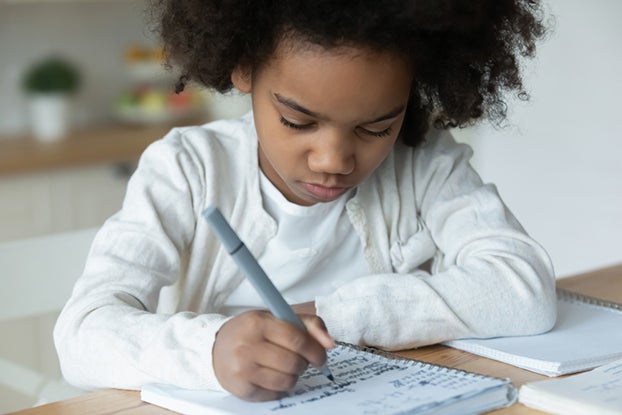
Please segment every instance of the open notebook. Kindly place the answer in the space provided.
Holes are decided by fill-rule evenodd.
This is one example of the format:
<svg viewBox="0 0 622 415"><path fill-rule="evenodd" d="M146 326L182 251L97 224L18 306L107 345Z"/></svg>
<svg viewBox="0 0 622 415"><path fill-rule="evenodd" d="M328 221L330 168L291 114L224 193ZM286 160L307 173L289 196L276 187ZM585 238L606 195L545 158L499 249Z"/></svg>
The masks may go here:
<svg viewBox="0 0 622 415"><path fill-rule="evenodd" d="M558 315L556 324L552 330L543 334L531 336L504 337L488 339L468 339L445 342L449 346L550 376L556 376L591 369L622 358L622 305L601 300L558 288Z"/></svg>
<svg viewBox="0 0 622 415"><path fill-rule="evenodd" d="M571 376L527 383L521 387L518 401L529 407L550 413L566 415L622 415L622 359L590 371Z"/></svg>
<svg viewBox="0 0 622 415"><path fill-rule="evenodd" d="M298 383L288 396L276 401L264 402L246 402L226 393L183 389L172 386L157 384L145 385L141 391L141 400L181 413L191 415L226 414L251 414L255 415L276 414L310 414L333 413L342 415L355 414L436 414L477 414L512 404L516 398L516 390L509 380L490 377L413 360L399 359L372 349L365 349L342 344L328 353L328 364L337 382L331 382L314 369L310 368L300 377Z"/></svg>

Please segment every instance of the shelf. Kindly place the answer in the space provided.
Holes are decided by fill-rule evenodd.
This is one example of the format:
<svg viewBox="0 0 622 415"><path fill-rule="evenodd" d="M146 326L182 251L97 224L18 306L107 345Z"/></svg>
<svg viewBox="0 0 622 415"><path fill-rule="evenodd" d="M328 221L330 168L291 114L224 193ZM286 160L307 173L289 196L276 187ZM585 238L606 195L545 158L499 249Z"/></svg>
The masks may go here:
<svg viewBox="0 0 622 415"><path fill-rule="evenodd" d="M138 127L119 125L98 128L92 128L76 131L66 138L52 143L41 142L29 136L0 137L0 176L20 173L35 172L49 169L100 164L115 164L136 161L149 144L163 137L172 127L163 125Z"/></svg>
<svg viewBox="0 0 622 415"><path fill-rule="evenodd" d="M41 4L64 3L96 3L127 2L136 1L134 0L0 0L0 5L6 4L7 5L33 4Z"/></svg>

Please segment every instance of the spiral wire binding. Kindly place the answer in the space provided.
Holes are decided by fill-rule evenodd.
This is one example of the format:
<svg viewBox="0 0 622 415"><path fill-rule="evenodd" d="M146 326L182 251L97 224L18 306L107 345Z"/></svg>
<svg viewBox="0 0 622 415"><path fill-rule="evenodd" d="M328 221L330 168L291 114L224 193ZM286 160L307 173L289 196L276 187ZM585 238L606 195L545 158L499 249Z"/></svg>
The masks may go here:
<svg viewBox="0 0 622 415"><path fill-rule="evenodd" d="M585 303L587 304L604 307L617 310L622 312L622 304L610 301L604 300L594 297L561 288L557 288L557 295L562 298L567 300Z"/></svg>

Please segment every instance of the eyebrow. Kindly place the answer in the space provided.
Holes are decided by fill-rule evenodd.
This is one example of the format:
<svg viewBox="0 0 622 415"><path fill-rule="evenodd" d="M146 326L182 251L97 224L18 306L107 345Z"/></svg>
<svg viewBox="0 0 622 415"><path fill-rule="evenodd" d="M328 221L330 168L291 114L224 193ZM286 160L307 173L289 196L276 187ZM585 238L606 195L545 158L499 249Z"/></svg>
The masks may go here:
<svg viewBox="0 0 622 415"><path fill-rule="evenodd" d="M297 111L315 118L324 119L327 118L316 112L310 110L302 106L293 100L289 98L284 97L278 93L274 93L274 96L278 102L288 107L293 110ZM372 124L389 119L393 118L399 115L405 108L404 104L386 114L374 119L361 124Z"/></svg>
<svg viewBox="0 0 622 415"><path fill-rule="evenodd" d="M277 93L274 93L276 100L280 103L294 110L313 117L318 118L325 118L318 113L310 110L304 107L297 103L293 100L289 98L284 97Z"/></svg>

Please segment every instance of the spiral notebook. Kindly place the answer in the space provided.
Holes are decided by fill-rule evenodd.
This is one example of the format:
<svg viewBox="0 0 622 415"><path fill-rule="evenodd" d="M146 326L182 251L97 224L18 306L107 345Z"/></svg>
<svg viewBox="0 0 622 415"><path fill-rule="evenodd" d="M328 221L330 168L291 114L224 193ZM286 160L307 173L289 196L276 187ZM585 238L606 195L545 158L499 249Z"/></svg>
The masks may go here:
<svg viewBox="0 0 622 415"><path fill-rule="evenodd" d="M558 311L557 322L552 330L543 334L530 336L503 337L488 339L468 339L445 342L449 346L549 376L557 376L595 368L622 358L622 304L609 302L558 288Z"/></svg>
<svg viewBox="0 0 622 415"><path fill-rule="evenodd" d="M246 402L226 393L207 391L181 389L170 385L156 384L145 385L141 391L141 400L187 415L236 414L263 415L337 413L341 415L356 414L436 414L477 414L512 404L516 399L516 390L509 380L486 376L418 361L405 359L375 350L341 344L328 352L328 364L337 382L331 382L313 368L307 370L287 396L279 400L266 402Z"/></svg>
<svg viewBox="0 0 622 415"><path fill-rule="evenodd" d="M527 383L520 388L519 401L529 407L550 413L568 415L622 415L622 359L590 371L575 375L561 378L545 380Z"/></svg>

